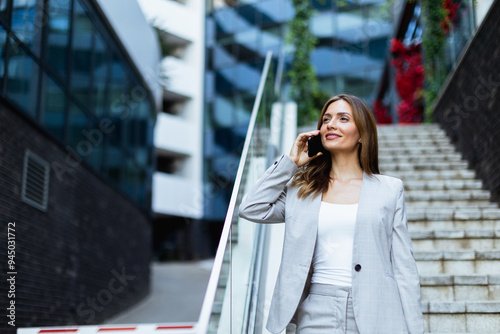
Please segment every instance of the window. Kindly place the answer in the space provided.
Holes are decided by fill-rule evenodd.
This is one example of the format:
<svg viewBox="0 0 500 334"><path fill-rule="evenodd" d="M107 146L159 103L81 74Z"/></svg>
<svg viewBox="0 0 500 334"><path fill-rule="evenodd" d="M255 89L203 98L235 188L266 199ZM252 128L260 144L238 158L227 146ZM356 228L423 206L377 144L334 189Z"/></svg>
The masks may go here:
<svg viewBox="0 0 500 334"><path fill-rule="evenodd" d="M38 56L40 55L41 34L43 26L43 1L31 0L13 0L12 17L11 27L13 32L20 41L29 47L34 54Z"/></svg>
<svg viewBox="0 0 500 334"><path fill-rule="evenodd" d="M93 92L94 112L97 116L101 116L105 114L108 108L107 107L109 102L106 98L107 94L107 84L110 73L110 60L105 43L102 37L98 32L95 36L93 73Z"/></svg>
<svg viewBox="0 0 500 334"><path fill-rule="evenodd" d="M43 82L42 104L41 102L42 125L54 136L62 142L64 139L65 119L66 95L58 84L46 75L44 75Z"/></svg>
<svg viewBox="0 0 500 334"><path fill-rule="evenodd" d="M7 66L6 72L7 71L6 94L9 99L14 102L24 111L33 117L36 117L36 109L37 93L39 69L32 59L24 50L21 45L17 44L12 38L9 40Z"/></svg>
<svg viewBox="0 0 500 334"><path fill-rule="evenodd" d="M47 63L62 76L65 77L67 70L68 47L69 43L70 13L70 1L60 1L50 0L48 10L47 35L46 58Z"/></svg>
<svg viewBox="0 0 500 334"><path fill-rule="evenodd" d="M73 93L80 101L86 105L89 105L90 101L92 64L92 51L93 29L92 23L78 2L75 2L72 45L72 64L71 87Z"/></svg>

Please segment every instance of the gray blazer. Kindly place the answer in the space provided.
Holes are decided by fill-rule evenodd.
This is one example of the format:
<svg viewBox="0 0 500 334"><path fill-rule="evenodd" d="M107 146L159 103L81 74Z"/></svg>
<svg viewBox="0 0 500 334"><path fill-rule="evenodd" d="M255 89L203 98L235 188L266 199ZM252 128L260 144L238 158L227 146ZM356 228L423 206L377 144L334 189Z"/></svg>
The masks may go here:
<svg viewBox="0 0 500 334"><path fill-rule="evenodd" d="M364 173L358 207L353 248L352 279L353 306L357 325L360 334L374 334L378 333L395 334L420 334L424 332L423 318L421 308L419 278L407 226L403 186L401 180L389 176L377 175L370 177ZM310 279L310 271L317 235L317 223L322 196L297 198L297 188L290 185L290 181L297 171L297 165L286 155L279 158L265 173L243 199L239 209L240 217L258 223L285 223L285 233L281 263L271 304L267 328L272 333L281 333L292 319L301 300L307 296Z"/></svg>

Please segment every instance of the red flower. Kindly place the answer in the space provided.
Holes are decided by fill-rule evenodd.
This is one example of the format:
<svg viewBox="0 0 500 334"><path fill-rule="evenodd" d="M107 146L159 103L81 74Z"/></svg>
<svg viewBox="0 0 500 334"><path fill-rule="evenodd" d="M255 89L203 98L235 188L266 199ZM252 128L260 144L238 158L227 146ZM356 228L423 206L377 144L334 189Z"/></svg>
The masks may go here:
<svg viewBox="0 0 500 334"><path fill-rule="evenodd" d="M407 47L400 41L393 39L391 42L391 49L393 56L391 63L395 68L396 75L395 80L396 89L402 100L397 109L400 123L410 123L421 122L423 118L423 113L422 106L414 100L415 92L423 87L424 79L424 67L422 63L421 44L412 45Z"/></svg>
<svg viewBox="0 0 500 334"><path fill-rule="evenodd" d="M392 123L392 117L389 113L389 108L383 104L383 102L379 99L378 99L374 102L373 107L375 116L378 124L388 124Z"/></svg>
<svg viewBox="0 0 500 334"><path fill-rule="evenodd" d="M444 2L443 7L445 9L447 13L442 22L441 21L441 26L445 34L449 34L450 26L452 25L459 7L459 4L454 2L453 0L445 0L445 4Z"/></svg>

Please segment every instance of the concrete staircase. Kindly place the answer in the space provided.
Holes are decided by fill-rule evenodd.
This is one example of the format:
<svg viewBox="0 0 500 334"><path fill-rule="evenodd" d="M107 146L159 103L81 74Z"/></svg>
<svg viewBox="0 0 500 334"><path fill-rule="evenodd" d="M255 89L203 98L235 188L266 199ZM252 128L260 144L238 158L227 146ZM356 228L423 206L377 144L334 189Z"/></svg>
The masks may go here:
<svg viewBox="0 0 500 334"><path fill-rule="evenodd" d="M399 177L404 181L408 223L421 280L422 305L427 333L500 333L500 209L496 203L490 203L490 193L482 189L482 181L475 179L475 172L467 168L467 164L455 150L443 131L436 124L422 125L379 126L379 165L383 174Z"/></svg>

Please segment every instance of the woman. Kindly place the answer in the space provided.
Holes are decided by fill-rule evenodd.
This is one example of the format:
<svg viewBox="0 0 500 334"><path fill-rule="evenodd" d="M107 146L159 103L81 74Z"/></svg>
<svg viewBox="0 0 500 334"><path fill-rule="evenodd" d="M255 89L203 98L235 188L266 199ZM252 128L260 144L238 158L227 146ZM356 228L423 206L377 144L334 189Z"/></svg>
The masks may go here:
<svg viewBox="0 0 500 334"><path fill-rule="evenodd" d="M421 308L419 279L407 226L403 187L401 180L379 174L377 135L375 120L368 106L361 99L343 93L328 100L322 110L317 130L299 134L288 156L282 156L266 172L242 201L239 211L240 217L259 223L285 223L285 234L281 264L271 304L267 327L271 333L281 333L290 322L295 323L297 334L345 333L377 334L424 333ZM308 152L308 138L320 135L324 150L309 158Z"/></svg>

